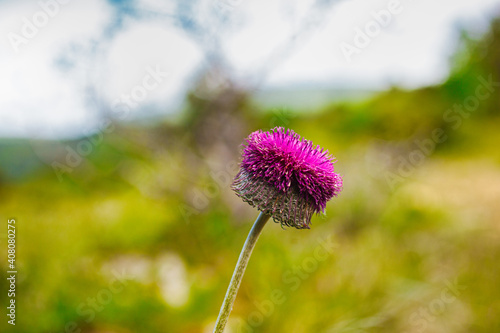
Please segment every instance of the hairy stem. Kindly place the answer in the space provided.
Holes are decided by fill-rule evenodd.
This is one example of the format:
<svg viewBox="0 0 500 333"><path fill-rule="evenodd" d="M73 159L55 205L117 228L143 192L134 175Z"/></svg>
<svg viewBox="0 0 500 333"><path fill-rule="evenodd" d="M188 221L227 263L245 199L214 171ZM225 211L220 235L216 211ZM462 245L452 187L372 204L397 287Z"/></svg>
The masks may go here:
<svg viewBox="0 0 500 333"><path fill-rule="evenodd" d="M235 300L240 284L249 260L251 254L261 232L266 223L270 217L270 216L261 212L257 218L246 240L241 252L228 288L213 332L216 333L223 333L224 329L226 325Z"/></svg>

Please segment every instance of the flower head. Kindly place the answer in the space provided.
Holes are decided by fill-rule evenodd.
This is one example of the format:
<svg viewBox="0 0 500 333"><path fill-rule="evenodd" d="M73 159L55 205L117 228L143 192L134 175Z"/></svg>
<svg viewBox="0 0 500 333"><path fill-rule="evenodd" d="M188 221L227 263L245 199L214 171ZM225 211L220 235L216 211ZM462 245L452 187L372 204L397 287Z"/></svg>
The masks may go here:
<svg viewBox="0 0 500 333"><path fill-rule="evenodd" d="M277 127L268 132L257 131L252 133L246 140L243 151L240 169L232 185L232 189L246 202L272 217L274 221L283 225L295 227L299 229L308 228L313 213L324 212L327 202L341 191L343 182L341 176L334 172L334 159L324 150L318 146L314 146L311 141L303 139L292 130Z"/></svg>

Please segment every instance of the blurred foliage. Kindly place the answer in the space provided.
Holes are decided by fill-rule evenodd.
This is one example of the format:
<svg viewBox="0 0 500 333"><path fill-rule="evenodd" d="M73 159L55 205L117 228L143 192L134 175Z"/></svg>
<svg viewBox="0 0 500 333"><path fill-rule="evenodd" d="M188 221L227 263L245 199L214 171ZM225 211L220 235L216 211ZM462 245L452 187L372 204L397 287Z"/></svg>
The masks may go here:
<svg viewBox="0 0 500 333"><path fill-rule="evenodd" d="M61 142L3 140L0 144L0 209L3 221L14 216L17 220L17 324L14 330L2 320L1 332L45 333L80 332L211 332L237 257L257 211L240 201L228 188L237 168L239 144L250 131L282 124L329 150L339 159L336 168L345 178L345 190L327 206L327 215L315 217L311 231L283 230L273 222L266 227L249 264L230 321L229 332L500 332L500 265L500 175L499 86L458 122L447 120L446 113L455 104L464 105L480 84L478 77L500 82L500 19L496 19L489 33L477 40L464 35L461 48L453 60L450 78L441 85L408 91L395 88L364 101L326 105L320 112L275 113L255 112L249 95L224 84L207 96L191 92L185 119L179 124L162 124L145 128L113 124L113 130L78 140ZM84 140L91 143L92 150L79 161L67 153L78 150ZM432 139L436 128L443 130L442 143ZM3 255L0 265L2 277L8 266ZM0 279L0 290L8 290L5 278ZM54 162L66 165L66 169L54 169Z"/></svg>

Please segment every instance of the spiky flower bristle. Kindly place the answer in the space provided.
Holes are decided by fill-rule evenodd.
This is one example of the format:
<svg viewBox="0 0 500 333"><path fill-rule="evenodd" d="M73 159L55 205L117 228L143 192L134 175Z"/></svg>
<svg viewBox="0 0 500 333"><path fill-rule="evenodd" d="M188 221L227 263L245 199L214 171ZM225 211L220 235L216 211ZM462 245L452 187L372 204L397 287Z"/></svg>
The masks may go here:
<svg viewBox="0 0 500 333"><path fill-rule="evenodd" d="M327 151L307 140L303 139L293 131L278 127L268 132L257 131L252 133L245 141L240 168L231 188L246 202L272 217L275 222L301 229L308 228L312 217L314 213L324 212L327 202L341 191L343 183L341 176L334 172L334 160Z"/></svg>

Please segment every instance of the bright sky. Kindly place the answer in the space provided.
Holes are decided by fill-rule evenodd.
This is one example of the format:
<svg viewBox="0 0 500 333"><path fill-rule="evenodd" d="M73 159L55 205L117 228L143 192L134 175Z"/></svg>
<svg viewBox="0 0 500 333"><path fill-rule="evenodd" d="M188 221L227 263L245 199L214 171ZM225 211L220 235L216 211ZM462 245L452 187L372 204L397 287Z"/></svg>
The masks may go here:
<svg viewBox="0 0 500 333"><path fill-rule="evenodd" d="M201 43L196 34L188 34L179 24L176 1L146 0L113 1L97 0L78 1L64 0L16 1L0 1L0 137L65 137L78 136L94 131L104 112L114 112L125 120L145 114L175 112L192 79L204 68L206 43ZM395 84L412 88L441 82L448 75L448 58L455 50L459 26L480 33L486 29L491 18L500 14L500 0L343 0L333 5L330 10L310 12L312 0L201 0L202 4L186 9L183 24L192 28L192 22L200 22L203 31L215 31L221 42L220 49L231 67L233 77L244 82L264 68L267 75L263 86L284 87L298 84L383 89ZM308 33L298 37L292 47L280 53L295 32L304 32L304 21L316 22L317 17L322 24L313 24ZM221 27L213 17L226 16L227 24Z"/></svg>

